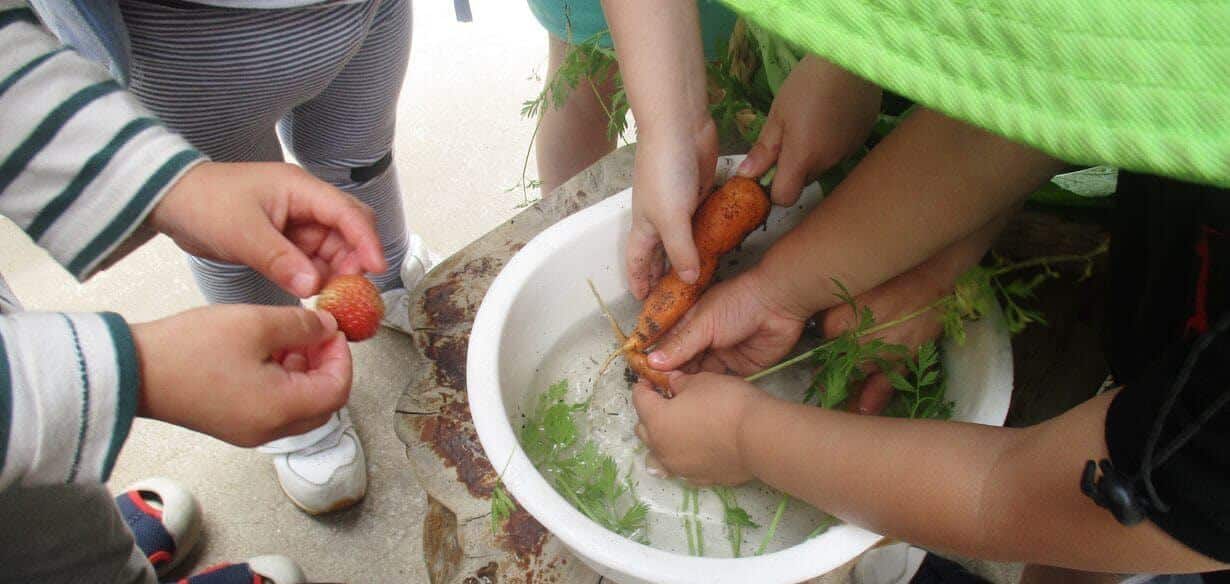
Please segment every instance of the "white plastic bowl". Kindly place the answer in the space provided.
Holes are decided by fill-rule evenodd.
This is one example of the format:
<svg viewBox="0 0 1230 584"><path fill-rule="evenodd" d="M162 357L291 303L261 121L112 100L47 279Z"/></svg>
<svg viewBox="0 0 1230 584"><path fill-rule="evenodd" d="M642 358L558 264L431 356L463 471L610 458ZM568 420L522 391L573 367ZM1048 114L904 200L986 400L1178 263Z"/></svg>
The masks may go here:
<svg viewBox="0 0 1230 584"><path fill-rule="evenodd" d="M627 294L622 255L631 218L631 189L568 217L535 237L512 258L493 282L476 316L469 345L467 371L469 401L475 427L488 457L501 472L504 485L525 509L598 573L620 582L739 583L799 582L837 568L871 547L881 536L851 525L840 525L793 547L761 556L737 558L705 558L680 555L639 544L612 533L587 518L561 497L533 466L518 443L519 413L529 394L544 390L533 384L536 367L566 329L595 312L595 305L584 279L589 276L607 301ZM987 320L969 324L967 343L945 347L945 367L949 380L948 397L956 402L954 419L1001 426L1006 416L1012 389L1012 363L1009 338L999 325ZM820 200L818 189L814 184L798 205L788 209L774 208L765 230L755 232L737 253L757 258L769 244L793 226ZM742 157L723 157L719 163L719 181L730 174ZM606 327L595 329L595 335L610 335Z"/></svg>

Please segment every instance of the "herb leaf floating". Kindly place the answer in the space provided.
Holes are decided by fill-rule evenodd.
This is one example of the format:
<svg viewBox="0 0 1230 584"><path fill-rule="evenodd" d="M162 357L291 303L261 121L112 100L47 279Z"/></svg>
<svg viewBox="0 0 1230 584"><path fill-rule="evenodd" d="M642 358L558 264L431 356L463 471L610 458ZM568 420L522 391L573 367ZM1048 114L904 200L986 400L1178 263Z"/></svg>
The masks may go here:
<svg viewBox="0 0 1230 584"><path fill-rule="evenodd" d="M633 483L629 476L621 478L613 457L602 453L593 441L579 442L575 415L587 410L588 402L568 403L564 400L568 390L567 380L560 380L540 395L535 408L522 427L520 437L522 447L533 464L562 496L589 518L619 535L643 542L647 540L645 530L649 508L636 497ZM492 521L507 519L507 513L497 509L497 498L493 492Z"/></svg>
<svg viewBox="0 0 1230 584"><path fill-rule="evenodd" d="M739 505L733 488L725 486L717 486L712 489L721 502L724 509L724 521L726 528L726 535L731 544L732 557L741 557L743 538L743 527L754 528L759 527L751 518L749 513Z"/></svg>

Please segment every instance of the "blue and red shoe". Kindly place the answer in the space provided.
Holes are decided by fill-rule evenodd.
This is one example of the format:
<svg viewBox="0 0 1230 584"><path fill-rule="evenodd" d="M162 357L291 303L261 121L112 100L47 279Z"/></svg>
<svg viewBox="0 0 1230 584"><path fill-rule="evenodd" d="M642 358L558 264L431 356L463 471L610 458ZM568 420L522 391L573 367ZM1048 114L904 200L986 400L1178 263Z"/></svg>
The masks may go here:
<svg viewBox="0 0 1230 584"><path fill-rule="evenodd" d="M182 562L190 553L200 539L201 529L201 512L199 504L193 495L179 483L167 478L155 477L136 482L114 498L124 520L133 534L136 543L150 562L159 576L164 576Z"/></svg>
<svg viewBox="0 0 1230 584"><path fill-rule="evenodd" d="M133 534L137 546L145 555L159 576L163 577L185 559L199 541L202 529L202 515L199 503L189 491L177 482L166 478L157 477L139 481L127 487L115 500L123 518ZM270 555L254 557L240 564L219 564L192 576L176 581L181 584L301 584L305 578L297 564L285 556Z"/></svg>

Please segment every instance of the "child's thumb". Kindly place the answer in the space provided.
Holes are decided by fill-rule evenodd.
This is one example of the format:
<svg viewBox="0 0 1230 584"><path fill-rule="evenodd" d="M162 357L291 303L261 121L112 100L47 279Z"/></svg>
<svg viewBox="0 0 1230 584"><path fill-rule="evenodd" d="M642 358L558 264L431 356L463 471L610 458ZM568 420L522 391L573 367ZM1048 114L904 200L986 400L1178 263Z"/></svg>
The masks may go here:
<svg viewBox="0 0 1230 584"><path fill-rule="evenodd" d="M332 315L324 311L313 311L298 307L265 307L262 316L262 331L261 338L265 349L271 353L283 349L301 347L314 347L330 339L337 331L337 322Z"/></svg>
<svg viewBox="0 0 1230 584"><path fill-rule="evenodd" d="M776 162L782 146L782 136L781 125L770 119L765 125L757 141L749 151L745 159L736 170L736 175L752 178L756 178L765 174Z"/></svg>
<svg viewBox="0 0 1230 584"><path fill-rule="evenodd" d="M655 350L648 355L649 365L660 371L669 371L678 369L709 347L712 337L711 322L704 316L705 306L696 306L658 342Z"/></svg>

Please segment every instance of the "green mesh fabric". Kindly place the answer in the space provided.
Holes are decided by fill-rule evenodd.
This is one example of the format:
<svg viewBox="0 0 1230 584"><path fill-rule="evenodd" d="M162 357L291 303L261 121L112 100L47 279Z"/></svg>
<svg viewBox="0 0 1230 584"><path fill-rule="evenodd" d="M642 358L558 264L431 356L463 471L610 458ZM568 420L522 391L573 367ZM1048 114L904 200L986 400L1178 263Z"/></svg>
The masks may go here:
<svg viewBox="0 0 1230 584"><path fill-rule="evenodd" d="M753 22L795 44L931 108L1076 164L1107 165L1230 188L1230 0L723 0Z"/></svg>

